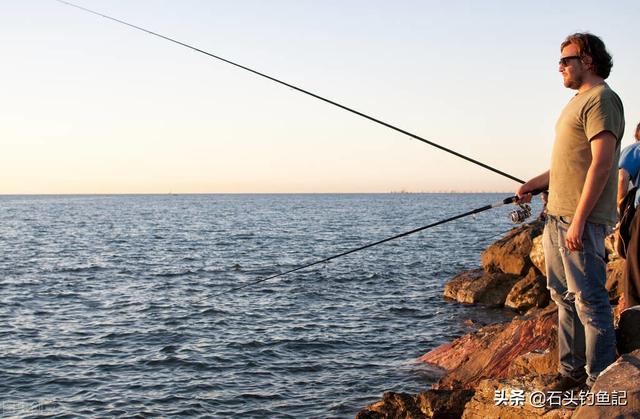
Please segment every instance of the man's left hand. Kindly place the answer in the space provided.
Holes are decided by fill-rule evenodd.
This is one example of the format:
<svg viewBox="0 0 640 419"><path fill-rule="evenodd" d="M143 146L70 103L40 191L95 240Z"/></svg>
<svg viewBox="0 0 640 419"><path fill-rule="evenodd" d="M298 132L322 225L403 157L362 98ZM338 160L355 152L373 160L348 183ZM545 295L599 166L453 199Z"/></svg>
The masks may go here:
<svg viewBox="0 0 640 419"><path fill-rule="evenodd" d="M567 231L566 238L566 246L569 250L574 251L581 251L583 248L582 237L584 229L584 223L580 223L572 222Z"/></svg>

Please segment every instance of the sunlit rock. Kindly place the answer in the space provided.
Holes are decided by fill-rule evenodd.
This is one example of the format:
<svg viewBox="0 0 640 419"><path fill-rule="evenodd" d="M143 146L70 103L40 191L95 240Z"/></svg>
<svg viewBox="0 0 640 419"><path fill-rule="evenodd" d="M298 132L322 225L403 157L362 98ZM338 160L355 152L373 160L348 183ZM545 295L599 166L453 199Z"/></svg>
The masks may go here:
<svg viewBox="0 0 640 419"><path fill-rule="evenodd" d="M549 303L550 299L550 295L546 285L546 279L543 275L539 273L537 269L532 267L526 276L518 281L511 289L506 297L505 306L521 313L525 312L534 307L546 307Z"/></svg>
<svg viewBox="0 0 640 419"><path fill-rule="evenodd" d="M579 407L572 418L579 419L599 419L636 418L640 417L640 349L631 353L622 355L617 361L602 372L592 387L591 391L597 399L599 392L601 395L601 405L587 405Z"/></svg>
<svg viewBox="0 0 640 419"><path fill-rule="evenodd" d="M518 276L494 272L493 273L485 272L481 269L474 270L465 272L455 277L445 285L444 295L461 303L472 304L481 304L491 307L502 307L504 304L509 292L518 280Z"/></svg>
<svg viewBox="0 0 640 419"><path fill-rule="evenodd" d="M538 235L533 239L532 248L529 254L529 257L532 263L538 270L540 272L546 275L546 269L544 253L542 242L542 235Z"/></svg>
<svg viewBox="0 0 640 419"><path fill-rule="evenodd" d="M419 358L420 361L427 362L448 370L447 374L441 378L434 388L452 389L463 388L472 389L481 380L485 378L504 378L508 377L509 368L516 358L528 353L536 351L544 351L550 348L557 338L557 310L555 306L551 306L535 315L517 318L508 323L489 325L433 350Z"/></svg>
<svg viewBox="0 0 640 419"><path fill-rule="evenodd" d="M458 418L462 416L465 404L470 400L474 392L470 390L429 390L415 395L404 393L400 393L388 392L384 393L382 399L364 408L356 415L356 419L386 419L390 418L399 419L446 418Z"/></svg>
<svg viewBox="0 0 640 419"><path fill-rule="evenodd" d="M532 263L529 255L533 247L533 239L542 233L543 223L539 221L521 226L510 231L507 235L490 246L482 253L482 265L484 270L488 272L501 272L521 276L526 275Z"/></svg>

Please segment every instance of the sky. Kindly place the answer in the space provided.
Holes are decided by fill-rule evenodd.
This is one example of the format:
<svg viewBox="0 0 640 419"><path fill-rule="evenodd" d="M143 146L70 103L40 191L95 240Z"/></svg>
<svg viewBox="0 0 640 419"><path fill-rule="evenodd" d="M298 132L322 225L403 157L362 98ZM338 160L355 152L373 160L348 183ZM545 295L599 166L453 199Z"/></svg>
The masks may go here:
<svg viewBox="0 0 640 419"><path fill-rule="evenodd" d="M447 192L513 192L519 184L437 149L295 91L190 50L52 0L6 1L0 7L0 37L2 98L0 108L0 194L204 193ZM608 83L623 99L627 128L622 146L632 143L634 128L640 120L639 33L640 1L562 1L482 1L272 0L268 1L220 0L74 0L77 4L146 28L232 60L371 115L525 180L548 169L556 118L574 92L563 87L558 67L559 45L570 32L589 31L603 38L615 63Z"/></svg>

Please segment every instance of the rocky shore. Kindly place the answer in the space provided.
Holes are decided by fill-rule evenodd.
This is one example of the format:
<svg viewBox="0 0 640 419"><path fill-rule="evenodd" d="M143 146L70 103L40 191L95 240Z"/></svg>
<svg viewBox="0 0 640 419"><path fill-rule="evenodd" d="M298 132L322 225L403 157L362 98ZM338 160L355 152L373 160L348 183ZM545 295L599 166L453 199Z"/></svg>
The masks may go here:
<svg viewBox="0 0 640 419"><path fill-rule="evenodd" d="M518 313L510 322L486 325L449 343L436 348L420 357L418 362L425 362L443 369L442 377L431 388L417 394L386 392L380 400L362 409L356 419L402 418L640 418L640 306L618 313L620 294L619 283L624 262L615 255L612 238L608 238L607 286L618 326L618 360L602 373L589 393L557 394L543 391L557 370L557 308L550 299L546 284L544 260L541 243L542 222L535 222L514 229L483 252L481 268L459 274L446 284L443 297L465 304L481 304L490 309L506 307Z"/></svg>

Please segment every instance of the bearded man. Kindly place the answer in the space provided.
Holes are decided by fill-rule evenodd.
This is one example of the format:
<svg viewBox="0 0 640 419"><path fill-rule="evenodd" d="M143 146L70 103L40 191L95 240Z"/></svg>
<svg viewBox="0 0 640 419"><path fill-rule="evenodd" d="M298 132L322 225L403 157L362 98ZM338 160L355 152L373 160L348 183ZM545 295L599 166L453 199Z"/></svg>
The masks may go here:
<svg viewBox="0 0 640 419"><path fill-rule="evenodd" d="M564 108L556 124L556 136L552 153L550 169L522 185L516 193L522 202L529 202L532 191L548 189L549 193L543 243L547 273L547 286L558 309L559 372L548 389L562 391L592 385L600 373L615 360L615 336L612 312L605 286L606 270L604 241L608 228L616 223L617 165L624 128L624 111L620 98L604 81L610 74L612 59L601 39L591 33L577 33L567 37L561 45L559 68L565 87L578 91Z"/></svg>

